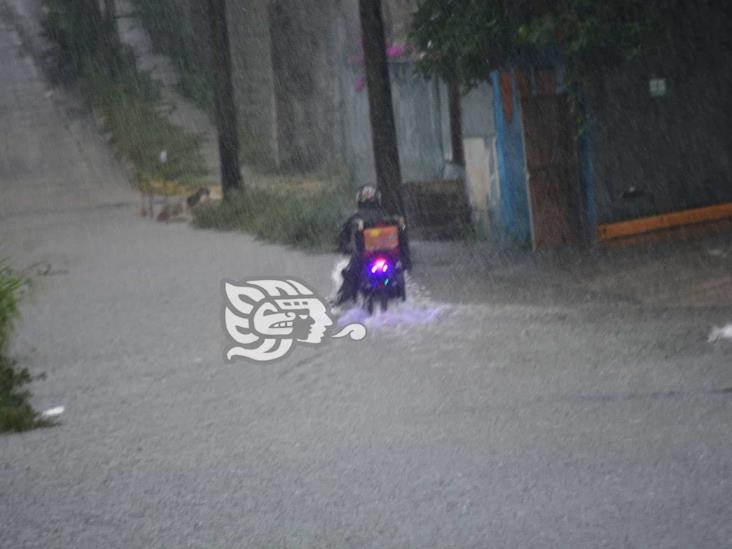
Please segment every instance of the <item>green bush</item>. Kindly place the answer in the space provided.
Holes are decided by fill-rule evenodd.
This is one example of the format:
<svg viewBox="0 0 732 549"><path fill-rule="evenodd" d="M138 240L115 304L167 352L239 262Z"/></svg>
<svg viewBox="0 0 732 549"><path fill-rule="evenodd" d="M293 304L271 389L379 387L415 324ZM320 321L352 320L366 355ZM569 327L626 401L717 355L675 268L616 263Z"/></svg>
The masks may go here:
<svg viewBox="0 0 732 549"><path fill-rule="evenodd" d="M22 280L13 273L9 267L0 261L0 355L6 351L15 321L18 315L18 304L19 296L22 286Z"/></svg>
<svg viewBox="0 0 732 549"><path fill-rule="evenodd" d="M28 430L38 427L48 425L48 422L40 418L38 414L29 403L30 392L23 388L33 380L27 369L17 369L14 362L5 356L0 355L0 432L19 432Z"/></svg>
<svg viewBox="0 0 732 549"><path fill-rule="evenodd" d="M273 189L259 188L249 188L243 193L214 205L201 207L195 213L194 225L200 228L224 230L239 230L250 233L264 240L298 247L311 250L330 251L334 250L338 229L348 208L349 198L345 193L331 188L314 191L287 187Z"/></svg>
<svg viewBox="0 0 732 549"><path fill-rule="evenodd" d="M32 377L26 369L17 369L14 362L6 356L6 352L18 313L18 303L23 284L23 280L12 272L6 265L0 263L0 432L14 431L19 432L47 424L40 418L28 401L30 394L24 387L32 381Z"/></svg>

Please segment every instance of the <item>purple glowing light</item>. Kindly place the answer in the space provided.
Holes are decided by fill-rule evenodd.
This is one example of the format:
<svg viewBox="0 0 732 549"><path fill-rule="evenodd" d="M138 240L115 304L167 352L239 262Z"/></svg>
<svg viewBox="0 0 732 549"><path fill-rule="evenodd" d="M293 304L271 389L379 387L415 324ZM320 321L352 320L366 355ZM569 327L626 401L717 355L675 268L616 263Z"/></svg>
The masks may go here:
<svg viewBox="0 0 732 549"><path fill-rule="evenodd" d="M385 274L389 269L389 264L387 260L383 258L378 258L371 264L370 271L373 275L380 271Z"/></svg>

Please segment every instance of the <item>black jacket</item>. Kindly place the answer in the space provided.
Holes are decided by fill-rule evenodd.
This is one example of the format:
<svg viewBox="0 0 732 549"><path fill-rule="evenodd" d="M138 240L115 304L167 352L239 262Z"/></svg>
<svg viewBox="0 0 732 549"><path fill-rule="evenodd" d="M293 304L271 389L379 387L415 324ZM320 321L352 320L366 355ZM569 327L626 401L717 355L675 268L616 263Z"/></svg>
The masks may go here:
<svg viewBox="0 0 732 549"><path fill-rule="evenodd" d="M353 246L355 235L359 228L360 222L367 226L381 222L388 217L384 209L378 206L362 206L345 221L341 228L338 241L340 251L344 253L350 254L354 253Z"/></svg>

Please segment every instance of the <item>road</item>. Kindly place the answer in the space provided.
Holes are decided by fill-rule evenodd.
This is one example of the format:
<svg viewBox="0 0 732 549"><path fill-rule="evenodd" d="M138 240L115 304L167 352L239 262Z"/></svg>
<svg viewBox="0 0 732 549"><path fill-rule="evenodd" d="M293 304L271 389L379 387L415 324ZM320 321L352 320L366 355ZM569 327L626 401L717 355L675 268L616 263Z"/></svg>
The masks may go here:
<svg viewBox="0 0 732 549"><path fill-rule="evenodd" d="M273 275L298 276L325 293L334 256L305 254L257 242L246 235L197 231L183 224L158 224L138 217L138 197L130 190L125 173L72 95L49 88L9 23L0 23L0 173L2 254L33 275L13 351L20 363L48 377L32 385L36 407L66 407L60 426L0 438L0 546L5 548L290 547L732 547L732 348L705 341L710 325L731 319L731 308L653 305L598 292L527 299L541 280L489 288L474 304L449 296L467 283L478 293L474 272L454 263L449 284L422 248L423 286L434 284L440 303L423 297L394 316L373 322L364 342L332 342L318 349L299 348L285 361L268 365L224 361L221 280Z"/></svg>

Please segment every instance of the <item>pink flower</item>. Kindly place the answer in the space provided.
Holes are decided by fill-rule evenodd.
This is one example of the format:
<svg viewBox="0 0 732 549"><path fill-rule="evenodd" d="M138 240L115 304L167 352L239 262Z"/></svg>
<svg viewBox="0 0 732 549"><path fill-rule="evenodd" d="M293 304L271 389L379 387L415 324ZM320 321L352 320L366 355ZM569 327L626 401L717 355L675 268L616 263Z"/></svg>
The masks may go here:
<svg viewBox="0 0 732 549"><path fill-rule="evenodd" d="M394 45L387 47L386 52L388 57L393 58L402 56L407 50L406 46L397 45Z"/></svg>

